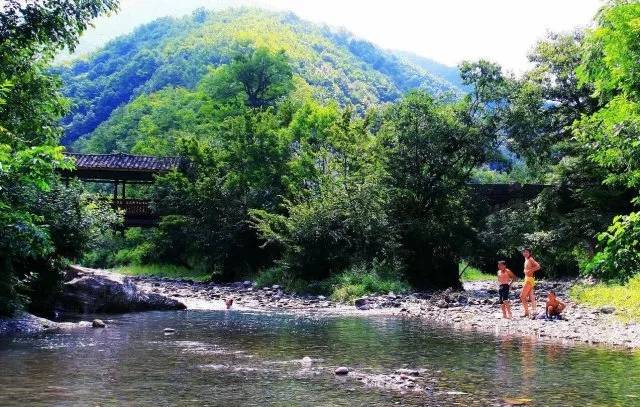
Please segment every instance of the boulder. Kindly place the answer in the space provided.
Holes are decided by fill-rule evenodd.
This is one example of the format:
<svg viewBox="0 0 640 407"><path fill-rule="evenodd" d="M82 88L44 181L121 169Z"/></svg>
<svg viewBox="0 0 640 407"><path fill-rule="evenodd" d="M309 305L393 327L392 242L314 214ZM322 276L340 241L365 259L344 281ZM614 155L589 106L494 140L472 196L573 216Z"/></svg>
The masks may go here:
<svg viewBox="0 0 640 407"><path fill-rule="evenodd" d="M355 307L359 310L368 310L374 308L374 307L373 303L371 299L367 297L362 297L364 298L359 298L354 301L354 303Z"/></svg>
<svg viewBox="0 0 640 407"><path fill-rule="evenodd" d="M349 369L346 367L342 366L337 368L336 368L334 372L336 376L337 375L346 375L349 373Z"/></svg>
<svg viewBox="0 0 640 407"><path fill-rule="evenodd" d="M92 327L95 328L105 328L106 326L106 324L100 319L94 319L92 322Z"/></svg>
<svg viewBox="0 0 640 407"><path fill-rule="evenodd" d="M136 311L159 310L178 310L187 308L184 304L176 300L154 292L147 292L139 290L131 279L110 272L87 271L83 268L82 272L76 273L72 279L64 283L63 290L56 303L56 309L63 313L122 313Z"/></svg>

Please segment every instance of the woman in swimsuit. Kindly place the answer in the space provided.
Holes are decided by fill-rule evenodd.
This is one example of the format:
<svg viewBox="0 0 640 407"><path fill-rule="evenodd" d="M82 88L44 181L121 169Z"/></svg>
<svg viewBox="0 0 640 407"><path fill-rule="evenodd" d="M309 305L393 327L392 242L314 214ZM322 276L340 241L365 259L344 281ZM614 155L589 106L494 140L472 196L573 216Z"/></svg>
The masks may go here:
<svg viewBox="0 0 640 407"><path fill-rule="evenodd" d="M521 293L520 298L524 308L524 313L523 317L530 317L534 318L536 313L536 302L534 290L535 283L534 274L536 272L542 267L534 260L530 249L526 248L522 252L524 259L524 273L525 274L524 283ZM532 307L532 313L529 312L528 303L530 299Z"/></svg>

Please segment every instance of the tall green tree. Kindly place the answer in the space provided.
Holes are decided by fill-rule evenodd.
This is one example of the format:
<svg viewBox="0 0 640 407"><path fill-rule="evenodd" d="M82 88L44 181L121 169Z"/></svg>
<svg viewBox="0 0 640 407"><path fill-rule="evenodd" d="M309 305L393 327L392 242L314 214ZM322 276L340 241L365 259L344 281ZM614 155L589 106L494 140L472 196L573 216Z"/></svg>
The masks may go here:
<svg viewBox="0 0 640 407"><path fill-rule="evenodd" d="M582 62L577 71L581 83L593 83L594 95L598 100L600 108L576 122L574 126L576 136L583 144L591 161L605 171L605 183L638 191L640 184L640 73L638 62L640 55L640 4L635 1L616 0L611 2L601 10L596 19L597 25L587 35ZM638 244L639 220L636 211L628 215L616 217L610 228L599 236L602 249L586 267L586 271L606 278L626 279L640 270L640 261L636 253L640 248Z"/></svg>
<svg viewBox="0 0 640 407"><path fill-rule="evenodd" d="M232 62L215 69L203 84L207 92L217 99L226 101L237 97L242 99L249 107L256 108L272 106L290 92L293 87L292 79L293 75L289 59L284 50L273 52L264 47L256 47L251 44L242 47L233 58Z"/></svg>
<svg viewBox="0 0 640 407"><path fill-rule="evenodd" d="M101 222L110 223L97 212L73 210L79 205L84 208L90 208L82 203L81 195L62 188L59 184L54 171L60 168L69 168L73 165L62 156L62 149L56 145L62 130L58 123L67 105L58 92L59 81L47 73L47 66L56 52L65 47L72 49L90 20L101 14L115 10L117 2L113 0L63 1L43 0L19 1L9 0L4 3L0 12L0 314L10 314L31 300L33 306L41 311L48 305L37 303L55 289L64 255L75 256ZM80 215L86 215L94 223L80 224ZM69 199L62 202L54 200L59 193ZM70 245L71 232L78 239Z"/></svg>
<svg viewBox="0 0 640 407"><path fill-rule="evenodd" d="M419 287L441 287L458 285L458 256L471 233L469 214L470 202L465 188L470 178L471 170L484 161L490 149L494 135L468 123L481 119L479 111L480 102L473 98L456 106L440 104L424 92L413 92L391 107L381 131L389 150L386 161L392 199L390 219L399 238L400 256L405 264L410 282ZM481 89L476 94L478 98L485 97Z"/></svg>

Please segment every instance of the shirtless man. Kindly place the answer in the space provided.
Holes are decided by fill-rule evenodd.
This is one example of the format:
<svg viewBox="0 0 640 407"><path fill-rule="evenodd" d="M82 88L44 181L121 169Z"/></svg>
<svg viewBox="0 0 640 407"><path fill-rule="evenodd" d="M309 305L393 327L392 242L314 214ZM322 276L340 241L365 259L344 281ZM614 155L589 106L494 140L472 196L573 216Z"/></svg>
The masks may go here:
<svg viewBox="0 0 640 407"><path fill-rule="evenodd" d="M550 291L547 297L547 301L545 307L545 315L547 319L551 319L555 316L559 320L561 312L567 307L563 302L558 300L555 291Z"/></svg>
<svg viewBox="0 0 640 407"><path fill-rule="evenodd" d="M509 296L509 292L511 285L516 279L517 277L513 274L511 270L506 267L506 261L498 261L498 269L497 276L499 287L498 294L499 292L499 302L500 302L503 315L503 318L508 319L512 318Z"/></svg>
<svg viewBox="0 0 640 407"><path fill-rule="evenodd" d="M542 267L534 260L530 249L526 248L522 252L524 259L524 275L525 273L524 284L521 293L520 298L524 308L524 313L523 317L530 317L535 318L536 310L536 301L534 289L535 283L534 274ZM528 303L530 299L532 307L532 313L529 312Z"/></svg>

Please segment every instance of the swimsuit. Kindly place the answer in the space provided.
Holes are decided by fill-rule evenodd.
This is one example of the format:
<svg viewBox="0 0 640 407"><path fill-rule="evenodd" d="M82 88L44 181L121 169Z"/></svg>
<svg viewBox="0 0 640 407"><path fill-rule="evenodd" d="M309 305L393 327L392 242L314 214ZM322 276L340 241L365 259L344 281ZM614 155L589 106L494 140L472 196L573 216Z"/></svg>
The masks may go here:
<svg viewBox="0 0 640 407"><path fill-rule="evenodd" d="M524 280L524 284L530 284L532 288L533 287L535 286L535 281L534 277L530 276L525 276Z"/></svg>
<svg viewBox="0 0 640 407"><path fill-rule="evenodd" d="M509 292L510 288L509 284L501 284L498 291L499 295L499 303L502 305L504 301L509 301Z"/></svg>

